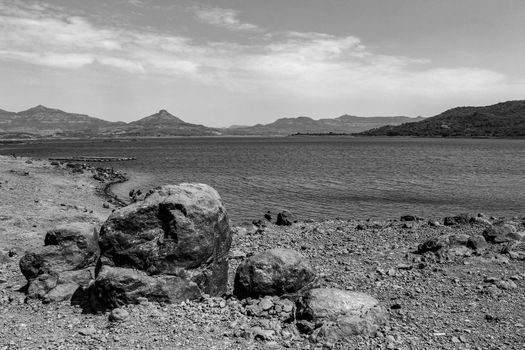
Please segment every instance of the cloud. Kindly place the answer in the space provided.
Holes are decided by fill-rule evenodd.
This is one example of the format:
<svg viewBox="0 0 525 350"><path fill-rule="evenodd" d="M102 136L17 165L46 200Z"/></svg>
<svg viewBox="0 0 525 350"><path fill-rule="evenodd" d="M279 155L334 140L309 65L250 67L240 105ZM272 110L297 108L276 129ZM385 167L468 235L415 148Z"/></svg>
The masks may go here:
<svg viewBox="0 0 525 350"><path fill-rule="evenodd" d="M60 69L79 69L97 64L130 73L165 77L228 90L240 95L310 98L329 100L346 100L368 96L403 96L409 98L428 97L439 98L461 94L489 94L495 90L501 91L524 90L524 83L513 83L506 75L491 70L468 67L433 67L431 61L418 58L379 54L369 49L358 37L330 35L325 33L307 32L258 32L257 26L241 22L236 11L221 9L195 9L199 18L207 23L238 31L252 31L258 38L250 43L241 43L232 41L197 43L187 36L160 33L152 30L135 30L96 25L85 18L69 15L41 3L37 5L14 1L8 5L0 0L0 60L11 60Z"/></svg>
<svg viewBox="0 0 525 350"><path fill-rule="evenodd" d="M239 11L234 10L230 9L216 8L199 8L197 7L192 9L198 18L202 21L211 25L223 28L234 31L257 31L261 29L257 26L249 23L242 22L238 19Z"/></svg>

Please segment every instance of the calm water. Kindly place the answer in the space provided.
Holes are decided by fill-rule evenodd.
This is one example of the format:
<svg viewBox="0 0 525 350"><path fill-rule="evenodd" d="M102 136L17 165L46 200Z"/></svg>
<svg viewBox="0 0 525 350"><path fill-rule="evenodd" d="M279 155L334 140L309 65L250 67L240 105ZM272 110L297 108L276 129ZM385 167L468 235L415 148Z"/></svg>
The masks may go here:
<svg viewBox="0 0 525 350"><path fill-rule="evenodd" d="M427 217L432 215L441 216L468 211L507 216L525 215L525 140L414 139L326 137L306 138L189 138L140 140L130 142L108 141L48 141L25 145L0 145L0 154L13 153L42 158L71 155L136 157L137 161L108 163L129 173L133 180L116 188L116 193L126 198L130 188L148 189L159 185L186 182L204 182L219 190L233 221L238 222L258 217L267 210L289 209L301 218L395 218L407 212Z"/></svg>

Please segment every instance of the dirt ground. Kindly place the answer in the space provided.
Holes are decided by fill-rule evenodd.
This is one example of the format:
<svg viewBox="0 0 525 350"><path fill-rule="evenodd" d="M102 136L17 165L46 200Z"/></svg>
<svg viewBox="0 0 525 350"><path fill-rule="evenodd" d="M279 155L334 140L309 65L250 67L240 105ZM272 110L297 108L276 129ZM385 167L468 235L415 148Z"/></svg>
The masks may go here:
<svg viewBox="0 0 525 350"><path fill-rule="evenodd" d="M344 349L525 349L525 264L523 243L511 245L492 245L481 253L435 259L414 254L418 244L426 239L448 233L481 233L484 228L479 225L466 225L459 227L431 227L425 220L408 224L392 220L369 222L351 219L317 222L301 222L285 227L268 224L264 232L253 234L240 227L235 228L230 263L230 283L238 264L246 257L269 248L282 247L296 249L309 259L318 274L317 285L366 292L377 298L390 313L390 322L374 336L355 336L334 347ZM65 165L53 166L48 162L20 158L0 157L0 349L266 349L270 348L321 349L323 344L315 343L297 331L293 324L283 324L270 317L255 317L246 312L245 303L227 295L222 298L205 297L201 300L169 305L146 302L125 307L130 316L120 322L110 322L107 314L82 314L81 310L66 303L44 304L38 301L27 300L20 290L26 283L17 264L24 251L43 245L44 233L58 224L75 221L102 223L115 207L104 208L107 199L95 194L102 184L93 179L91 172L75 173ZM525 229L523 213L515 213L520 216L508 220L521 230ZM251 330L255 327L271 331L268 337L256 336Z"/></svg>

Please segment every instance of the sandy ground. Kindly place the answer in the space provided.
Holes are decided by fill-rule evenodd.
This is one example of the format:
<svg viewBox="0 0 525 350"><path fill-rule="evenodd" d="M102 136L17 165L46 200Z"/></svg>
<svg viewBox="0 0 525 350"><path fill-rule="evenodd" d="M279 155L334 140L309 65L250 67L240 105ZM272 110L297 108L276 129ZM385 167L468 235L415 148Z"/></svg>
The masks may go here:
<svg viewBox="0 0 525 350"><path fill-rule="evenodd" d="M366 292L377 298L388 310L391 322L374 337L362 336L353 337L335 348L351 349L525 349L525 261L505 251L501 245L494 245L481 254L472 254L439 261L413 254L418 244L428 238L449 233L480 233L484 228L473 224L458 228L430 227L424 220L407 225L397 221L369 222L353 220L330 220L321 222L300 222L286 228L269 224L263 234L250 235L243 229L235 229L230 262L230 281L241 259L257 252L276 247L295 248L309 259L319 275L318 285ZM65 166L51 166L48 162L0 156L0 349L265 349L270 348L321 349L324 344L315 344L294 330L293 325L276 323L273 319L250 316L242 303L231 297L211 298L174 305L147 303L127 306L130 317L119 323L109 322L107 314L87 315L67 303L43 304L37 301L27 301L19 289L26 283L17 264L23 252L42 245L45 232L57 224L73 221L103 222L113 208L103 208L105 199L95 194L100 183L92 179L92 173L75 174ZM275 336L268 339L254 339L247 330L255 326L275 331ZM523 231L523 217L517 217L510 221ZM521 243L511 248L521 253L525 248ZM366 229L356 229L360 223Z"/></svg>

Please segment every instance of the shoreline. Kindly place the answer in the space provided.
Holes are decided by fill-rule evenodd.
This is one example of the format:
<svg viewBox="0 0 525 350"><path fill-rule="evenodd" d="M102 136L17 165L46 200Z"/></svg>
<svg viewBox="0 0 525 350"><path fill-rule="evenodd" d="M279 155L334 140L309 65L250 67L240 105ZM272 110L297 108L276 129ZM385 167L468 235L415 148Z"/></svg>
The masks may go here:
<svg viewBox="0 0 525 350"><path fill-rule="evenodd" d="M110 201L118 207L120 208L129 205L125 200L120 198L112 191L112 187L118 184L124 183L129 181L131 179L126 175L124 175L124 178L120 179L111 180L107 182L100 184L102 185L97 194Z"/></svg>
<svg viewBox="0 0 525 350"><path fill-rule="evenodd" d="M333 349L519 349L525 342L523 315L525 308L525 240L514 243L490 244L480 251L461 245L450 251L415 254L420 244L429 240L450 237L480 236L487 226L496 223L498 219L486 217L478 222L458 223L452 226L433 225L425 220L405 217L378 221L332 219L321 221L306 220L280 227L269 221L258 227L252 225L232 225L233 240L228 259L228 283L232 286L236 268L246 258L269 249L278 248L293 249L308 259L318 277L316 282L319 288L335 288L366 293L377 299L387 310L390 321L374 336L355 336ZM187 349L208 349L210 344L226 349L318 349L305 334L275 331L268 325L272 319L250 314L249 307L229 297L220 297L169 305L149 303L124 306L129 318L119 323L109 322L107 314L86 315L68 303L44 303L26 299L20 289L27 281L20 271L19 262L24 253L43 246L45 232L59 224L82 221L94 223L99 227L117 206L111 186L130 180L129 175L112 176L116 171L84 165L51 165L49 161L0 156L0 315L0 347L14 343L20 348L69 348L88 349L103 347L108 349L150 348L153 343L159 348L174 346ZM243 336L244 332L256 327L272 333L272 338L255 339ZM516 213L520 218L505 220L519 232L525 232L525 219L522 213ZM108 195L113 201L106 207Z"/></svg>

